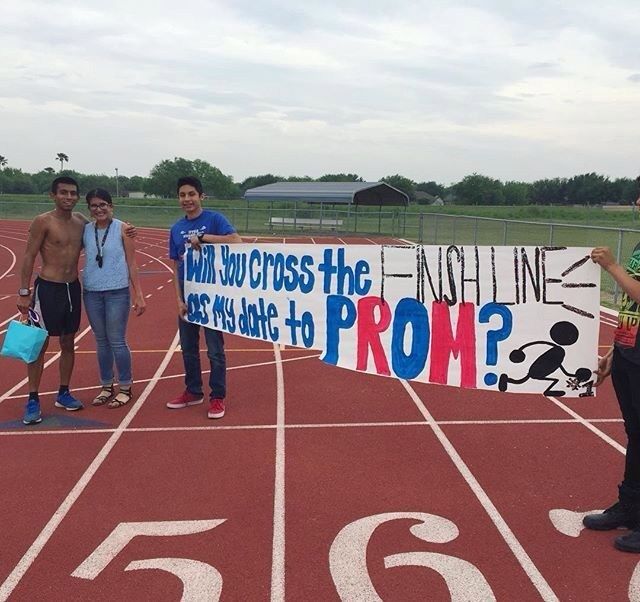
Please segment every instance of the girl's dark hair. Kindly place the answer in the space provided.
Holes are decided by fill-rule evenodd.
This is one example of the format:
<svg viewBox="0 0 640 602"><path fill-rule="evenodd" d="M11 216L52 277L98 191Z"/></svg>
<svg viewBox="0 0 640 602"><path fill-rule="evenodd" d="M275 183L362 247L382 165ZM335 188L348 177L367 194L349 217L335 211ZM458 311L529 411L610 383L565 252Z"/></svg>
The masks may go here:
<svg viewBox="0 0 640 602"><path fill-rule="evenodd" d="M92 198L99 198L107 203L111 206L113 205L113 201L111 195L107 190L100 188L96 188L89 191L86 195L86 200L88 207Z"/></svg>

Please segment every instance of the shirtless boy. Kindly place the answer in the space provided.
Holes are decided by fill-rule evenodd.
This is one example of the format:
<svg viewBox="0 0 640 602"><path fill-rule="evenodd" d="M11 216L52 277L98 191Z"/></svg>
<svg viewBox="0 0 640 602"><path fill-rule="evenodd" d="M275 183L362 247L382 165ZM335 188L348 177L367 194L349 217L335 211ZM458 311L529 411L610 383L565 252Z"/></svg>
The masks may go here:
<svg viewBox="0 0 640 602"><path fill-rule="evenodd" d="M73 178L63 176L55 179L51 186L50 196L55 204L55 208L34 218L30 227L28 240L21 271L21 287L18 293L18 310L25 315L32 306L40 316L40 325L48 331L49 335L59 337L61 353L60 360L60 386L54 406L71 411L83 408L83 404L69 393L69 383L74 364L74 337L79 328L81 312L81 291L78 276L78 262L81 250L84 225L89 220L81 214L73 211L79 197L78 186ZM24 424L34 424L42 421L38 391L43 370L44 356L48 343L48 338L39 357L35 362L28 364L29 395L23 420ZM31 289L31 280L37 254L41 255L42 267Z"/></svg>

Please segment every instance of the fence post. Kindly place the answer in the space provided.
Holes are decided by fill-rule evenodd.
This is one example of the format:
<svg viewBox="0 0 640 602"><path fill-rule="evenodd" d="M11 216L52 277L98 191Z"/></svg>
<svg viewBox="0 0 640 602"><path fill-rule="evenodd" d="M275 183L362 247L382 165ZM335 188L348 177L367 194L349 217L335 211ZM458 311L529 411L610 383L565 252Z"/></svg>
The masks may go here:
<svg viewBox="0 0 640 602"><path fill-rule="evenodd" d="M506 220L503 220L503 246L507 244L507 240L508 224Z"/></svg>
<svg viewBox="0 0 640 602"><path fill-rule="evenodd" d="M550 224L549 241L549 246L553 246L554 234L554 224Z"/></svg>
<svg viewBox="0 0 640 602"><path fill-rule="evenodd" d="M621 261L622 259L621 254L622 256L622 244L623 232L620 228L618 231L618 241L617 246L616 259L618 264L622 265ZM613 293L614 302L617 306L618 303L619 287L618 283L614 279L614 295Z"/></svg>
<svg viewBox="0 0 640 602"><path fill-rule="evenodd" d="M424 219L424 213L421 212L419 215L419 223L418 242L423 245L424 235L423 237Z"/></svg>
<svg viewBox="0 0 640 602"><path fill-rule="evenodd" d="M250 201L246 200L246 207L245 226L245 232L246 234L249 230L249 202Z"/></svg>

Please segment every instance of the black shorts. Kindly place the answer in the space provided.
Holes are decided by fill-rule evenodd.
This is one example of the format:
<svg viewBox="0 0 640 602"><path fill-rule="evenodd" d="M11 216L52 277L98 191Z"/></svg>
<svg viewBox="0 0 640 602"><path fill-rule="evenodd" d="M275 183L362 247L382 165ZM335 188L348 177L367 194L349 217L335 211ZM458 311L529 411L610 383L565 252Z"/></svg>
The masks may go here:
<svg viewBox="0 0 640 602"><path fill-rule="evenodd" d="M79 280L69 283L61 283L48 281L38 277L34 281L33 306L40 316L40 325L46 329L51 336L58 336L76 333L79 329L81 314L81 289Z"/></svg>

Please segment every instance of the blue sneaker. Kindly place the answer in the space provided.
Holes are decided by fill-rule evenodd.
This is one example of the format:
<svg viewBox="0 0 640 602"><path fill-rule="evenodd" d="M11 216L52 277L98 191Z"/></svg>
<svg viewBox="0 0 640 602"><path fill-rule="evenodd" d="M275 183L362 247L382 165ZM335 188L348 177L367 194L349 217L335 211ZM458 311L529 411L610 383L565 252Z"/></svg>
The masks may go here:
<svg viewBox="0 0 640 602"><path fill-rule="evenodd" d="M82 409L84 407L82 403L77 399L73 397L69 391L65 391L64 393L58 395L55 403L55 407L64 408L69 411L73 411Z"/></svg>
<svg viewBox="0 0 640 602"><path fill-rule="evenodd" d="M29 398L25 407L25 411L23 419L23 423L27 425L32 424L36 424L42 421L41 417L40 404L37 399Z"/></svg>

